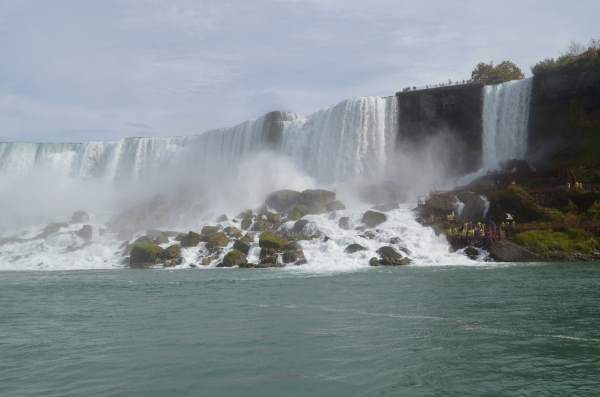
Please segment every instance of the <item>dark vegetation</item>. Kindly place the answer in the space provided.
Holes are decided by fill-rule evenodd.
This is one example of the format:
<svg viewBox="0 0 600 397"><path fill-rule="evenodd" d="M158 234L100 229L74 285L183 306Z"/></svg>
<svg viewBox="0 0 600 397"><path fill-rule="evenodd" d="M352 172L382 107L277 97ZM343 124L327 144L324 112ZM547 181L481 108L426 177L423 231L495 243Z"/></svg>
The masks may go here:
<svg viewBox="0 0 600 397"><path fill-rule="evenodd" d="M557 58L548 58L539 62L532 67L532 73L536 75L553 71L582 71L587 69L600 67L600 39L592 39L587 46L587 47L573 41L567 51Z"/></svg>
<svg viewBox="0 0 600 397"><path fill-rule="evenodd" d="M485 85L490 85L499 84L507 81L523 79L525 76L519 67L511 61L506 60L497 65L492 62L488 63L481 62L476 66L471 75L471 81Z"/></svg>

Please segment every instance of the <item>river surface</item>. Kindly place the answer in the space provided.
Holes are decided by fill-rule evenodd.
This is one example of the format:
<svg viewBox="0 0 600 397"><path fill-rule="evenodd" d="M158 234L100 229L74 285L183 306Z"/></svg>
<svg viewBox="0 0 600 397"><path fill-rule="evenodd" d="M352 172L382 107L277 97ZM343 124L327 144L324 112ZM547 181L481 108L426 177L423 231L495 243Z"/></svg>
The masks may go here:
<svg viewBox="0 0 600 397"><path fill-rule="evenodd" d="M145 396L486 396L597 395L600 391L600 263L461 267L412 267L323 274L273 270L140 271L126 270L54 272L0 272L0 396Z"/></svg>

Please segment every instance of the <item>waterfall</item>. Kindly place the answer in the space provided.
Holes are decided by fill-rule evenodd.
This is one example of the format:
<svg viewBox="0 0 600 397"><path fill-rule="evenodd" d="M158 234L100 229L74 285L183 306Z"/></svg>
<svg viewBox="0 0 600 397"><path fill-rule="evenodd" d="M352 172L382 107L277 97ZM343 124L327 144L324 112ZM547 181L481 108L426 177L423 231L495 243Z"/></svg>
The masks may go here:
<svg viewBox="0 0 600 397"><path fill-rule="evenodd" d="M502 84L484 87L483 96L483 113L482 117L483 125L483 169L488 170L497 168L502 162L513 159L522 159L526 156L527 146L529 111L531 93L532 77L522 80L506 82Z"/></svg>
<svg viewBox="0 0 600 397"><path fill-rule="evenodd" d="M348 100L289 124L284 130L281 151L292 158L300 168L322 183L340 182L356 177L374 177L382 174L391 152L394 148L397 131L396 114L396 98L362 97Z"/></svg>
<svg viewBox="0 0 600 397"><path fill-rule="evenodd" d="M126 138L118 141L75 143L32 143L12 142L0 143L0 175L25 175L38 169L49 170L59 175L79 179L97 179L110 182L138 180L161 171L184 169L196 173L234 173L241 161L248 155L269 149L291 158L298 168L322 183L342 181L357 176L375 176L381 172L394 145L397 128L395 120L395 98L363 97L348 100L330 108L303 118L291 113L272 112L254 121L248 121L234 127L210 131L199 135L175 137Z"/></svg>

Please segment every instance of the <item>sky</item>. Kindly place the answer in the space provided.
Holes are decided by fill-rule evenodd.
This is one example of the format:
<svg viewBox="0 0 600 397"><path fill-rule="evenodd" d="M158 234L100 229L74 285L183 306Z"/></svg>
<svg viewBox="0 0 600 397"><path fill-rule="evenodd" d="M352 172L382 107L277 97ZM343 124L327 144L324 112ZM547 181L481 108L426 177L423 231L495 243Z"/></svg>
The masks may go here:
<svg viewBox="0 0 600 397"><path fill-rule="evenodd" d="M468 78L477 62L512 60L526 72L539 60L559 55L573 39L585 43L592 38L600 38L600 1L528 0L479 1L377 0L85 0L0 0L0 141L71 142L118 139L130 136L186 135L237 124L275 109L308 114L351 97L370 95L390 96L404 87Z"/></svg>

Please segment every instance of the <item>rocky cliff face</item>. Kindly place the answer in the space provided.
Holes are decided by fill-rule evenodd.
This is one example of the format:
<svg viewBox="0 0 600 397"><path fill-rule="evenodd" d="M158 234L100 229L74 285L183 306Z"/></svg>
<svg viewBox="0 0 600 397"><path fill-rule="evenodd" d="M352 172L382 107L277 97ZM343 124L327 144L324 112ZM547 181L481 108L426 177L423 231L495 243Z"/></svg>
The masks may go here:
<svg viewBox="0 0 600 397"><path fill-rule="evenodd" d="M417 147L431 140L439 139L446 152L441 154L448 165L450 174L459 175L478 170L481 164L482 144L482 86L477 84L443 87L415 91L401 92L397 93L399 118L401 129L398 144L404 148Z"/></svg>
<svg viewBox="0 0 600 397"><path fill-rule="evenodd" d="M592 162L600 160L600 69L581 72L566 72L560 71L550 72L535 76L533 84L529 125L528 158L535 163L546 165L571 165L583 162Z"/></svg>

